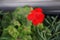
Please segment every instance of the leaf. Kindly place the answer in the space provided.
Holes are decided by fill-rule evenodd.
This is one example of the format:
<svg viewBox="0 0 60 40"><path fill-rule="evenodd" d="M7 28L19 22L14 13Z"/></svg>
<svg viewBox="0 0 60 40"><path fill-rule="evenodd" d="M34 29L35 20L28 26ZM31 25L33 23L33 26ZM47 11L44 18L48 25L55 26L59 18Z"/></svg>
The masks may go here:
<svg viewBox="0 0 60 40"><path fill-rule="evenodd" d="M7 29L8 31L8 32L12 37L16 39L19 35L19 32L15 29L17 28L13 28L15 27L11 25L10 26L9 25Z"/></svg>
<svg viewBox="0 0 60 40"><path fill-rule="evenodd" d="M27 21L27 16L29 13L31 9L30 7L18 7L13 13L13 18L17 19L21 24L27 26L27 25L30 26L31 25L31 21L30 24L28 20Z"/></svg>
<svg viewBox="0 0 60 40"><path fill-rule="evenodd" d="M50 26L52 24L45 18L46 24L47 22Z"/></svg>
<svg viewBox="0 0 60 40"><path fill-rule="evenodd" d="M38 27L41 31L44 29L44 28L43 24L39 24Z"/></svg>
<svg viewBox="0 0 60 40"><path fill-rule="evenodd" d="M18 21L14 19L13 19L12 23L14 26L18 25L16 26L20 27L20 25L19 21Z"/></svg>
<svg viewBox="0 0 60 40"><path fill-rule="evenodd" d="M10 37L0 37L0 40L16 40Z"/></svg>
<svg viewBox="0 0 60 40"><path fill-rule="evenodd" d="M52 23L52 27L56 21L58 17L59 16L56 16L53 21Z"/></svg>
<svg viewBox="0 0 60 40"><path fill-rule="evenodd" d="M26 35L23 39L24 40L32 40L31 36L30 35Z"/></svg>
<svg viewBox="0 0 60 40"><path fill-rule="evenodd" d="M23 27L22 33L26 35L27 34L31 34L31 27L27 26L29 27Z"/></svg>
<svg viewBox="0 0 60 40"><path fill-rule="evenodd" d="M1 24L3 27L8 27L6 26L10 25L12 19L11 14L10 15L8 11L7 13L4 14L2 19Z"/></svg>
<svg viewBox="0 0 60 40"><path fill-rule="evenodd" d="M56 27L55 33L56 32L58 32L60 28L60 24L59 23Z"/></svg>

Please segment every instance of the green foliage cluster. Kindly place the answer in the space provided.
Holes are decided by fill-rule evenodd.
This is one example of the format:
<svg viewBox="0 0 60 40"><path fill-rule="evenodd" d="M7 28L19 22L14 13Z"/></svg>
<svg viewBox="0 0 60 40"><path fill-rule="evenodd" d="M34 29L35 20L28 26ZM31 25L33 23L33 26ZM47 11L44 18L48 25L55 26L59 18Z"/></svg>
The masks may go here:
<svg viewBox="0 0 60 40"><path fill-rule="evenodd" d="M26 18L31 9L31 7L19 7L14 10L15 11L9 12L4 12L0 11L0 40L60 40L60 19L58 19L58 15L56 16L48 16L50 15L46 16L46 17L43 24L40 24L36 26L33 25L31 21L27 20L27 18Z"/></svg>

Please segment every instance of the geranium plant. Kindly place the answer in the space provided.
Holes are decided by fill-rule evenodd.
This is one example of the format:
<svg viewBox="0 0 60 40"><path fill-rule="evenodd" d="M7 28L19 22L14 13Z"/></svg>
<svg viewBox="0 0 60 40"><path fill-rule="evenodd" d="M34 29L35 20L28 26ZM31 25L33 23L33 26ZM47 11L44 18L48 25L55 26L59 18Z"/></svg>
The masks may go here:
<svg viewBox="0 0 60 40"><path fill-rule="evenodd" d="M60 30L59 32L60 28L59 30L60 26L60 19L57 18L59 18L58 14L57 16L53 16L45 15L42 8L35 8L24 6L26 7L17 7L14 11L10 12L12 11L3 12L5 11L0 11L0 40L60 40L59 36L60 38Z"/></svg>

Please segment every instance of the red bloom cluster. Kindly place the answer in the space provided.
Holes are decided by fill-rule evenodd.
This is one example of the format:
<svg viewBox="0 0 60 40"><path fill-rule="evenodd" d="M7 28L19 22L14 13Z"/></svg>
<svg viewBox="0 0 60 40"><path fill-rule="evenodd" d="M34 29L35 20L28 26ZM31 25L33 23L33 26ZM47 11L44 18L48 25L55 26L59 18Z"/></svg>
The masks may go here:
<svg viewBox="0 0 60 40"><path fill-rule="evenodd" d="M35 8L35 9L31 11L29 15L27 16L28 20L31 20L34 25L38 25L40 22L40 24L43 23L45 16L43 13L43 10L40 8Z"/></svg>

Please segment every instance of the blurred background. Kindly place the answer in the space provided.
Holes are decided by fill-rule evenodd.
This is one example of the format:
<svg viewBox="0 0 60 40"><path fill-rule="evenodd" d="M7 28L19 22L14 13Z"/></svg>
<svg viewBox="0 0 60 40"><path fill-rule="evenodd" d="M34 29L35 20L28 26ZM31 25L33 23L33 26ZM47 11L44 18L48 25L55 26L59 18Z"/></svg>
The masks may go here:
<svg viewBox="0 0 60 40"><path fill-rule="evenodd" d="M54 1L52 0L0 0L0 2L30 2L41 1Z"/></svg>
<svg viewBox="0 0 60 40"><path fill-rule="evenodd" d="M59 3L60 0L4 0L0 0L0 7L6 7L4 6L11 7L22 6L26 5L35 6L59 6L60 5L60 1Z"/></svg>
<svg viewBox="0 0 60 40"><path fill-rule="evenodd" d="M15 7L29 5L27 6L38 7L43 7L41 8L45 9L50 12L53 10L55 13L58 12L60 13L60 0L0 0L0 9L6 10L5 9L7 10L8 8L10 10L15 8ZM50 14L52 14L51 12Z"/></svg>

